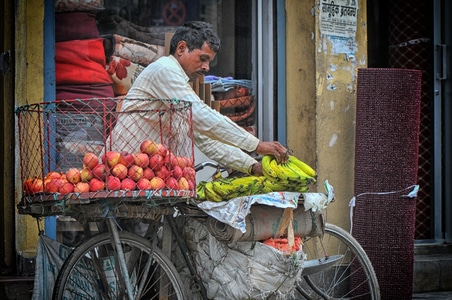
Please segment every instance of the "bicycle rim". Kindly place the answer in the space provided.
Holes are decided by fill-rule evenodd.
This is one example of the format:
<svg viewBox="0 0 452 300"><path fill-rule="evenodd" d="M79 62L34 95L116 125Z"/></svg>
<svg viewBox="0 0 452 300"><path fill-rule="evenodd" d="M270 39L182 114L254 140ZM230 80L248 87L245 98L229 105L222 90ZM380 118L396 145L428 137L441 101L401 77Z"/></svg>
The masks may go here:
<svg viewBox="0 0 452 300"><path fill-rule="evenodd" d="M312 263L319 271L312 274L303 276L302 280L298 283L297 288L301 295L308 299L380 299L378 281L371 263L365 252L358 242L346 231L337 226L327 223L325 227L325 232L321 244L313 242L315 238L307 238L304 242L303 249L307 256L307 264ZM328 266L328 260L335 262ZM321 264L325 264L329 267L322 268Z"/></svg>
<svg viewBox="0 0 452 300"><path fill-rule="evenodd" d="M53 299L128 299L124 278L120 270L117 253L112 246L111 235L107 232L90 237L73 250L61 268L54 288ZM131 285L133 289L132 293L135 299L169 299L182 300L186 298L182 282L175 268L168 258L156 247L152 247L150 241L129 232L120 232L119 236L123 250Z"/></svg>

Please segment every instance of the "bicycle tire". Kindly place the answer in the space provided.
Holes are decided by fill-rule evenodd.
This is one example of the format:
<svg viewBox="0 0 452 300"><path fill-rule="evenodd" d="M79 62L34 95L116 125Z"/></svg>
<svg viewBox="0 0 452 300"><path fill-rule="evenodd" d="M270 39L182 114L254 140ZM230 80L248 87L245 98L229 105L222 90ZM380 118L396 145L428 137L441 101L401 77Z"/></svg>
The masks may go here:
<svg viewBox="0 0 452 300"><path fill-rule="evenodd" d="M57 278L53 292L53 299L127 299L127 294L124 283L123 276L120 276L118 259L112 247L111 233L101 233L89 237L73 250L64 263ZM186 293L182 281L174 266L169 259L160 249L152 246L150 241L140 236L127 232L118 232L129 272L129 276L133 289L134 299L160 299L161 294L165 293L164 299L186 300ZM149 268L146 268L146 262L150 263ZM150 270L146 275L145 269ZM141 286L141 294L138 294Z"/></svg>
<svg viewBox="0 0 452 300"><path fill-rule="evenodd" d="M326 223L325 226L325 232L322 238L323 247L328 255L322 258L322 263L318 262L318 246L315 246L313 242L314 238L306 238L303 244L303 249L307 256L306 267L312 262L319 271L309 275L302 275L302 280L298 283L296 288L301 295L308 299L369 299L376 300L380 299L380 292L377 277L371 262L361 245L346 231L335 225ZM321 268L323 263L328 266L328 259L332 262L332 266ZM308 268L305 273L310 273Z"/></svg>

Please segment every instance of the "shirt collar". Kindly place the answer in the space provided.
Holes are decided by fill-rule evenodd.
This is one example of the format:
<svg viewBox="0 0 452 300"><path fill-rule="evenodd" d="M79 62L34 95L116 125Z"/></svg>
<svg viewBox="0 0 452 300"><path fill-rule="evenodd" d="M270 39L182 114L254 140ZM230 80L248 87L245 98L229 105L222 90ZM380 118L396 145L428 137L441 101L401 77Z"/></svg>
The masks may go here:
<svg viewBox="0 0 452 300"><path fill-rule="evenodd" d="M186 82L190 82L188 81L190 80L188 76L183 69L179 62L173 55L169 55L169 57L179 68L182 75L183 73L184 78Z"/></svg>

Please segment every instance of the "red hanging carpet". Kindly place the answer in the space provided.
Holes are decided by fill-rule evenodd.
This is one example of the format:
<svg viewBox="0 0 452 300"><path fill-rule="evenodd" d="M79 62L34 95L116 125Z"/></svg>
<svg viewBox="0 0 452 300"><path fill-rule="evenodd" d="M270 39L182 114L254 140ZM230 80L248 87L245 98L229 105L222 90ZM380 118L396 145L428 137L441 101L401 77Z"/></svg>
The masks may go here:
<svg viewBox="0 0 452 300"><path fill-rule="evenodd" d="M412 295L416 198L405 197L417 183L421 87L421 71L405 69L368 69L358 69L357 86L355 176L355 206L353 216L353 235L364 248L372 262L380 285L381 299L411 299ZM351 279L356 278L363 275L357 274Z"/></svg>

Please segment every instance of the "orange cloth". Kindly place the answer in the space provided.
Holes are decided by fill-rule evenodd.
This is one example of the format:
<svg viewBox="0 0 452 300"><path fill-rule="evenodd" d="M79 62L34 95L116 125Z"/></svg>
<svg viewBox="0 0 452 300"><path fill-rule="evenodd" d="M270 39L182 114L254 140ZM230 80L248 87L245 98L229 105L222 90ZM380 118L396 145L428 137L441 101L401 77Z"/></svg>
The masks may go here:
<svg viewBox="0 0 452 300"><path fill-rule="evenodd" d="M300 251L301 247L301 238L299 237L295 237L294 240L294 245L293 245L291 250L289 251L288 239L286 238L270 238L264 241L263 243L267 245L275 248L283 252L295 252Z"/></svg>

